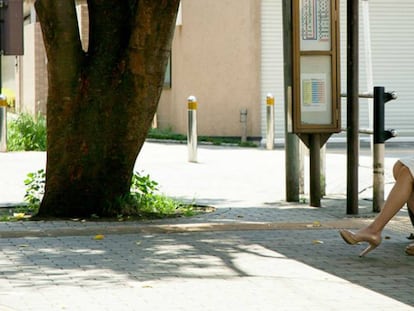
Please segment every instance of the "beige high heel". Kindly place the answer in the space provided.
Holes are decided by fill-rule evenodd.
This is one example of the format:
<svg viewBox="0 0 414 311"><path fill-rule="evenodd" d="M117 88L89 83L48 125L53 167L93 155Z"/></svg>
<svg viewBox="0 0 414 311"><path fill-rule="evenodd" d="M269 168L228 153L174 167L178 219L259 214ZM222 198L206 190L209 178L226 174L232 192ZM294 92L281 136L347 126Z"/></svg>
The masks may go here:
<svg viewBox="0 0 414 311"><path fill-rule="evenodd" d="M405 251L407 255L414 256L414 243L409 244L406 248Z"/></svg>
<svg viewBox="0 0 414 311"><path fill-rule="evenodd" d="M339 232L341 236L344 240L347 243L353 245L357 244L361 242L366 242L369 244L367 248L362 251L359 255L361 257L367 254L371 251L373 250L380 245L382 239L380 235L376 235L372 234L371 235L358 233L354 233L351 231L345 229L341 229Z"/></svg>

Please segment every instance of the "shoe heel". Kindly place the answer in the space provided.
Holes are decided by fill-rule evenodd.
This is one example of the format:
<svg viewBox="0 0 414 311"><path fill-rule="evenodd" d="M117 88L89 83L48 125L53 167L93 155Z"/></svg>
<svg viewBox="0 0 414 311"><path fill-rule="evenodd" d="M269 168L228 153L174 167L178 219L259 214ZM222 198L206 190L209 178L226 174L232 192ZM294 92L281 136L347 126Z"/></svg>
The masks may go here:
<svg viewBox="0 0 414 311"><path fill-rule="evenodd" d="M368 244L370 245L359 254L359 257L362 257L369 253L371 251L375 249L378 245L379 244Z"/></svg>

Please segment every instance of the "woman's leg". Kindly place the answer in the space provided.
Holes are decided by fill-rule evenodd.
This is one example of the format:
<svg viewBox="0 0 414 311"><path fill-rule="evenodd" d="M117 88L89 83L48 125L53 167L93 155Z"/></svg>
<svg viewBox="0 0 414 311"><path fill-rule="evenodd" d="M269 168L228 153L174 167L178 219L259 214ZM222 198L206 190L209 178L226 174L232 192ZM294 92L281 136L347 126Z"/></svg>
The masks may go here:
<svg viewBox="0 0 414 311"><path fill-rule="evenodd" d="M412 215L414 214L414 191L413 191L410 196L409 200L407 202L407 206ZM408 255L414 255L414 243L410 243L406 248L405 250ZM410 217L412 217L411 214Z"/></svg>
<svg viewBox="0 0 414 311"><path fill-rule="evenodd" d="M396 181L385 202L383 207L380 212L371 224L359 231L360 232L375 234L380 234L386 225L407 202L410 209L414 207L414 197L413 190L414 180L408 168L399 161L397 161L394 166L393 170L393 174Z"/></svg>
<svg viewBox="0 0 414 311"><path fill-rule="evenodd" d="M374 220L374 221L367 226L354 233L351 231L344 229L340 230L340 234L347 244L355 244L361 242L367 242L369 245L365 250L361 252L360 256L364 256L369 252L377 247L381 242L381 235L382 231L386 225L396 214L403 206L405 203L409 204L410 208L413 207L414 200L413 191L414 180L408 168L399 161L397 161L394 166L393 170L393 174L396 181L383 206L380 212ZM406 250L407 254L411 254L412 250L414 255L414 247L409 246Z"/></svg>
<svg viewBox="0 0 414 311"><path fill-rule="evenodd" d="M414 214L414 188L413 191L410 196L409 200L407 202L407 206L412 213Z"/></svg>

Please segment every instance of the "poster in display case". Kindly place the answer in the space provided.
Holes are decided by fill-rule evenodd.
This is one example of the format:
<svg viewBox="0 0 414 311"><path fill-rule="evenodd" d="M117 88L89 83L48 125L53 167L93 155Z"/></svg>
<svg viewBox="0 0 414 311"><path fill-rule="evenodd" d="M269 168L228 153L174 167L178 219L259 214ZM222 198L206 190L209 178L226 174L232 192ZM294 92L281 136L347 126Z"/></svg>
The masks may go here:
<svg viewBox="0 0 414 311"><path fill-rule="evenodd" d="M297 133L331 133L340 131L340 112L339 39L338 0L293 0L293 76L292 99L292 132Z"/></svg>

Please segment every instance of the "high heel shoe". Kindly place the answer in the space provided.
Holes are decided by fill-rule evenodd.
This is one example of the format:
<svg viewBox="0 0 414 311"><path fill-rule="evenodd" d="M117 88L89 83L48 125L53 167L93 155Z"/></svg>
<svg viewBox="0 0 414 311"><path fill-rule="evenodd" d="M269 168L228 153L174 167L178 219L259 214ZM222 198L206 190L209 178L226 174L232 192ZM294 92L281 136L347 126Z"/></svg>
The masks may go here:
<svg viewBox="0 0 414 311"><path fill-rule="evenodd" d="M341 236L344 240L347 243L352 245L357 244L361 242L366 242L369 244L367 248L362 251L359 255L361 257L367 254L371 251L373 250L380 245L381 241L381 236L372 234L371 235L359 233L354 233L350 231L345 229L341 229L339 232Z"/></svg>
<svg viewBox="0 0 414 311"><path fill-rule="evenodd" d="M405 251L407 255L414 256L414 243L409 244L406 248Z"/></svg>

